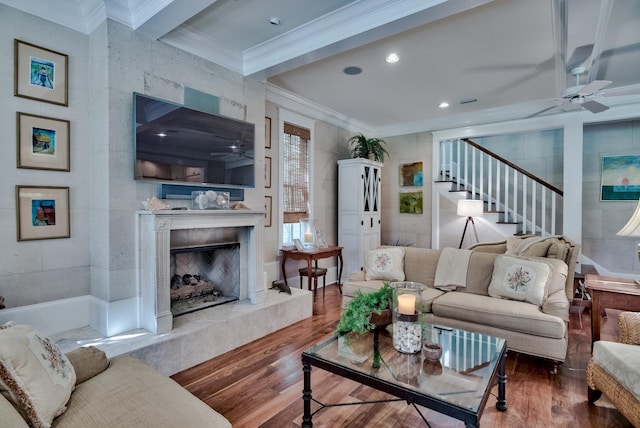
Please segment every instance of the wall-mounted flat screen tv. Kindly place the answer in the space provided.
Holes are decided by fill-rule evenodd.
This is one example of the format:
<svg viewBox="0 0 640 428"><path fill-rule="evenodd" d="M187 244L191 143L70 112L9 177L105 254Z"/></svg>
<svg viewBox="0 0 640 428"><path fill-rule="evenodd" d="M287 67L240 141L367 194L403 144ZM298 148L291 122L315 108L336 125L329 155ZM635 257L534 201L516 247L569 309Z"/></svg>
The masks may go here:
<svg viewBox="0 0 640 428"><path fill-rule="evenodd" d="M140 94L134 92L135 154L135 179L177 184L182 183L192 185L219 186L235 188L255 188L255 125L244 121L191 109L177 104Z"/></svg>

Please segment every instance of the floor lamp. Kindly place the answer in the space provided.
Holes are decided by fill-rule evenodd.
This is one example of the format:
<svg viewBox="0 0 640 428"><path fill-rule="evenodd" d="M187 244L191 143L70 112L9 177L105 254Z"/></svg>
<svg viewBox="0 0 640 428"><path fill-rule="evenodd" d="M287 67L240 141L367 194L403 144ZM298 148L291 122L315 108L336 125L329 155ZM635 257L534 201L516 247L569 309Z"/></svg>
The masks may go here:
<svg viewBox="0 0 640 428"><path fill-rule="evenodd" d="M463 233L460 242L459 248L461 248L464 240L469 223L473 224L472 225L476 240L476 242L479 242L478 236L473 217L480 217L483 215L484 205L482 200L476 200L462 199L458 200L457 209L457 215L466 217L465 225Z"/></svg>

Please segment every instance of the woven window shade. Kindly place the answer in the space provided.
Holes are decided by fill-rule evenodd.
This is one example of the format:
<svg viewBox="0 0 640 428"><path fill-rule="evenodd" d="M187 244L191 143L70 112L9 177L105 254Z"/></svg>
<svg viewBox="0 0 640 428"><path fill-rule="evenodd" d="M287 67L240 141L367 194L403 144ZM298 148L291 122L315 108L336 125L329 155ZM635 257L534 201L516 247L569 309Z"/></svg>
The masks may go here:
<svg viewBox="0 0 640 428"><path fill-rule="evenodd" d="M300 219L309 217L309 174L308 141L310 138L310 130L286 123L284 125L284 139L283 162L284 166L283 177L283 218L284 223L294 223L299 221Z"/></svg>

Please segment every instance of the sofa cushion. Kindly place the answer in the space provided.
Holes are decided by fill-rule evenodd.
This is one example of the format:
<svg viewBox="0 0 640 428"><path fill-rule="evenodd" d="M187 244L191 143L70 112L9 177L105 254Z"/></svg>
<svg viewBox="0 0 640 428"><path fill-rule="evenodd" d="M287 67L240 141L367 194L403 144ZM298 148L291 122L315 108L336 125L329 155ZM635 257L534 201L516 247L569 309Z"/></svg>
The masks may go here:
<svg viewBox="0 0 640 428"><path fill-rule="evenodd" d="M593 345L593 357L596 363L614 378L628 391L635 396L636 399L640 401L640 362L640 346L627 344L617 342L597 341Z"/></svg>
<svg viewBox="0 0 640 428"><path fill-rule="evenodd" d="M105 353L97 348L92 346L76 349L66 354L74 368L76 375L76 385L81 383L89 379L107 369L108 363Z"/></svg>
<svg viewBox="0 0 640 428"><path fill-rule="evenodd" d="M28 423L35 427L48 427L54 418L65 411L67 402L75 385L76 375L73 367L68 359L53 343L50 339L32 327L13 323L3 325L0 329L0 393L10 400Z"/></svg>
<svg viewBox="0 0 640 428"><path fill-rule="evenodd" d="M8 400L2 395L0 395L0 427L21 428L30 428L26 422L20 414L14 407L9 400Z"/></svg>
<svg viewBox="0 0 640 428"><path fill-rule="evenodd" d="M488 291L489 296L505 299L509 299L528 302L540 306L544 303L551 275L551 269L549 265L543 262L524 258L506 255L500 255L495 258L493 273L490 285Z"/></svg>
<svg viewBox="0 0 640 428"><path fill-rule="evenodd" d="M53 427L196 427L231 427L230 423L221 415L213 410L174 381L141 361L130 356L126 355L112 359L108 369L77 386L69 402L67 411L54 420Z"/></svg>
<svg viewBox="0 0 640 428"><path fill-rule="evenodd" d="M367 280L405 281L404 264L404 248L400 247L386 247L368 251L365 256L365 276Z"/></svg>
<svg viewBox="0 0 640 428"><path fill-rule="evenodd" d="M533 335L552 338L563 339L566 334L566 326L563 320L555 316L543 313L538 306L529 303L512 300L505 300L458 291L446 293L432 302L432 312L439 317L449 318L498 328Z"/></svg>

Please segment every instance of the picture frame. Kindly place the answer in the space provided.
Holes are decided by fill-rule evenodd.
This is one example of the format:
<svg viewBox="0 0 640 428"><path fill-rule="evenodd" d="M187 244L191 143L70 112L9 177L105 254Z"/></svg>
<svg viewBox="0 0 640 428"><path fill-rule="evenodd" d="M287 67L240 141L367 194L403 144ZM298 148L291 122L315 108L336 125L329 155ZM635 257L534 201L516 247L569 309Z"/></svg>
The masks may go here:
<svg viewBox="0 0 640 428"><path fill-rule="evenodd" d="M299 251L303 251L304 250L304 246L302 242L298 239L297 238L293 240L293 241L295 245L297 250Z"/></svg>
<svg viewBox="0 0 640 428"><path fill-rule="evenodd" d="M423 191L407 191L405 192L400 192L400 213L405 214L423 214Z"/></svg>
<svg viewBox="0 0 640 428"><path fill-rule="evenodd" d="M17 240L22 241L65 238L70 238L70 212L69 187L16 185Z"/></svg>
<svg viewBox="0 0 640 428"><path fill-rule="evenodd" d="M613 156L602 156L601 182L600 197L601 201L637 201L640 197L640 155L617 155Z"/></svg>
<svg viewBox="0 0 640 428"><path fill-rule="evenodd" d="M267 149L271 149L271 138L272 122L270 117L265 117L265 148Z"/></svg>
<svg viewBox="0 0 640 428"><path fill-rule="evenodd" d="M271 188L271 184L272 164L272 158L270 157L265 157L265 188Z"/></svg>
<svg viewBox="0 0 640 428"><path fill-rule="evenodd" d="M20 168L62 171L70 172L70 121L32 114L17 112L16 116L17 142L17 167Z"/></svg>
<svg viewBox="0 0 640 428"><path fill-rule="evenodd" d="M400 187L423 186L423 162L412 162L414 163L400 164Z"/></svg>
<svg viewBox="0 0 640 428"><path fill-rule="evenodd" d="M265 196L265 227L271 227L272 225L272 196Z"/></svg>
<svg viewBox="0 0 640 428"><path fill-rule="evenodd" d="M14 38L14 95L20 97L41 101L64 106L68 106L68 55L23 41Z"/></svg>

